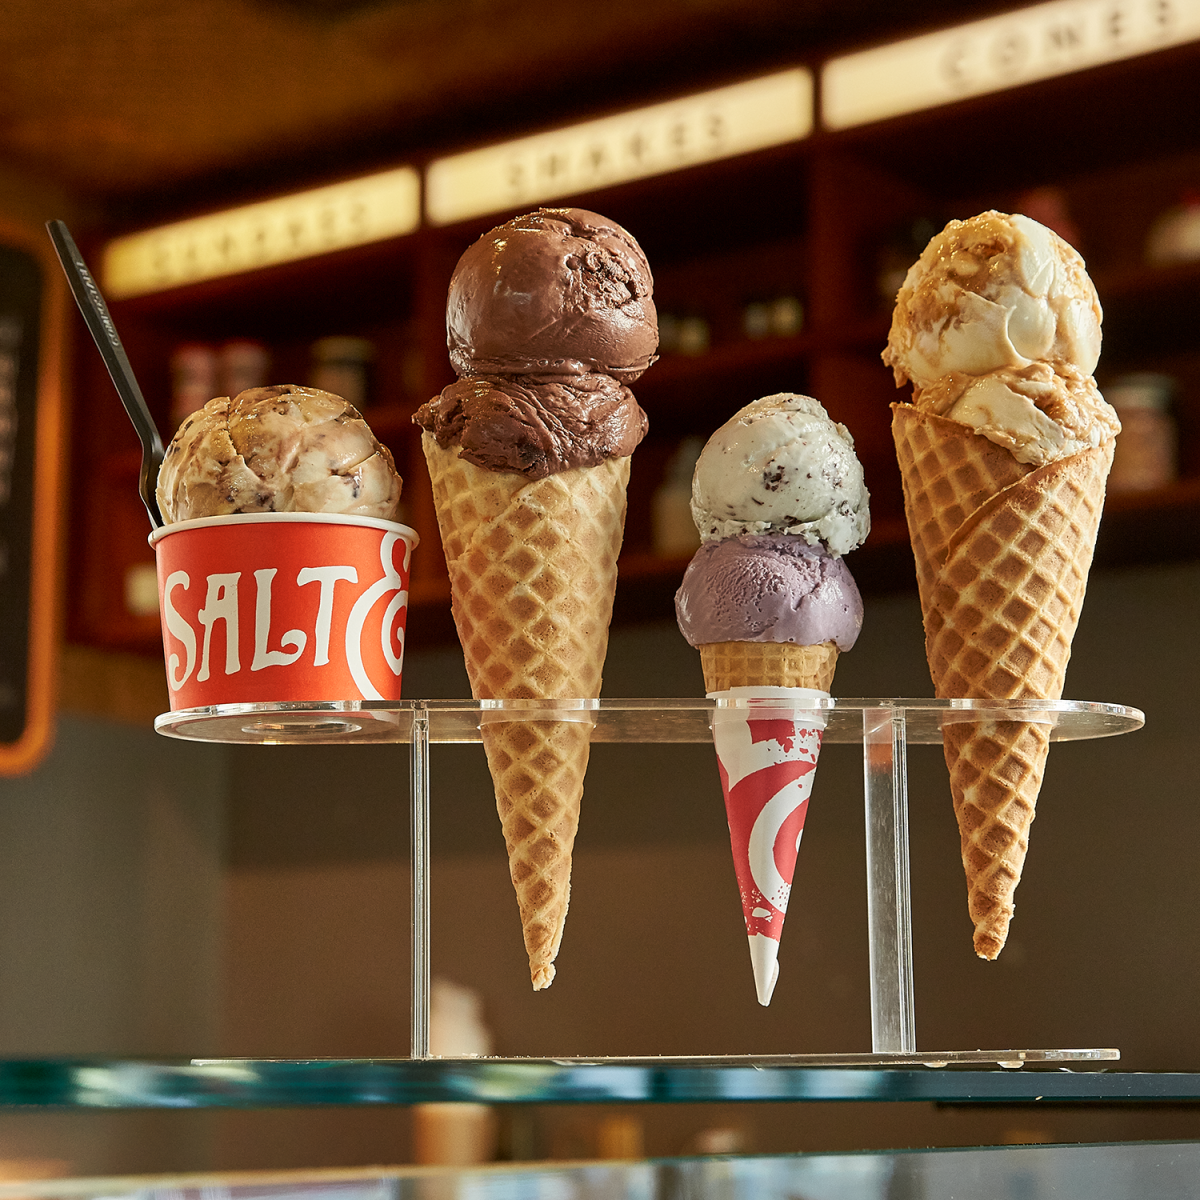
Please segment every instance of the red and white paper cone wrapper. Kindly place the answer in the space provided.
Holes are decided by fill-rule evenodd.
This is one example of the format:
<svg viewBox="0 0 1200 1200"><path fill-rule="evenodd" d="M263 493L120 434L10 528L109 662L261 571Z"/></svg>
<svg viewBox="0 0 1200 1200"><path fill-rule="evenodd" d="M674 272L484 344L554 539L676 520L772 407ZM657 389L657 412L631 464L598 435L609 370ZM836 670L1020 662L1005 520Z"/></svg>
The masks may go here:
<svg viewBox="0 0 1200 1200"><path fill-rule="evenodd" d="M408 527L380 519L304 513L264 513L200 519L169 525L154 532L149 539L156 553L164 649L171 711L227 704L302 702L329 700L399 700L400 694L412 551L419 537Z"/></svg>
<svg viewBox="0 0 1200 1200"><path fill-rule="evenodd" d="M800 710L770 702L828 697L826 692L804 688L770 687L740 687L708 694L713 700L748 700L746 706L715 707L712 728L731 839L733 858L745 918L758 1001L767 1007L778 978L778 951L821 743L824 717L820 709Z"/></svg>

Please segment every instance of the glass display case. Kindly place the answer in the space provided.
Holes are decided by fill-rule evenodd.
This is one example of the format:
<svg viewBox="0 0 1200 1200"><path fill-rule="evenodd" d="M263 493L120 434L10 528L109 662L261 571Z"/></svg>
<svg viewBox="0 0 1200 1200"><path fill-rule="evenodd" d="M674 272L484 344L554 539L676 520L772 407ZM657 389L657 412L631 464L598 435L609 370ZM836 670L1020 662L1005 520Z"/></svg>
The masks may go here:
<svg viewBox="0 0 1200 1200"><path fill-rule="evenodd" d="M1200 1172L1200 1145L1184 1143L1120 1143L1104 1145L1013 1146L995 1148L662 1159L633 1162L506 1164L480 1168L369 1168L356 1171L291 1172L40 1181L19 1184L21 1197L77 1197L85 1200L429 1200L689 1200L707 1196L724 1200L891 1200L902 1197L942 1200L970 1197L1072 1200L1179 1200L1194 1195L1194 1183Z"/></svg>

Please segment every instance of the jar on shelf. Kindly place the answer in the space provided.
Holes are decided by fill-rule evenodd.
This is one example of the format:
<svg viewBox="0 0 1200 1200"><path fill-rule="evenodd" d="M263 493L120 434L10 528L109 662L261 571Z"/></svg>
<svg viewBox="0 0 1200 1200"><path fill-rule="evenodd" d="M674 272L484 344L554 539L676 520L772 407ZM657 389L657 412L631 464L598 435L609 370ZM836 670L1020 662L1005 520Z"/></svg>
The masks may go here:
<svg viewBox="0 0 1200 1200"><path fill-rule="evenodd" d="M679 319L677 330L676 349L680 354L694 356L706 353L710 344L710 325L704 317L692 314Z"/></svg>
<svg viewBox="0 0 1200 1200"><path fill-rule="evenodd" d="M701 543L690 509L692 478L696 462L704 444L700 437L688 437L681 442L668 462L664 478L652 497L652 535L654 553L661 557L681 557L693 554Z"/></svg>
<svg viewBox="0 0 1200 1200"><path fill-rule="evenodd" d="M768 306L770 331L774 337L790 337L798 335L803 327L805 316L803 303L797 295L787 294L775 298Z"/></svg>
<svg viewBox="0 0 1200 1200"><path fill-rule="evenodd" d="M745 304L742 314L742 327L744 335L751 340L761 340L773 337L789 337L797 335L801 331L804 321L804 308L799 296L788 294L764 301L756 300Z"/></svg>
<svg viewBox="0 0 1200 1200"><path fill-rule="evenodd" d="M1151 265L1163 266L1200 259L1200 191L1184 193L1179 204L1167 210L1152 224L1146 244L1146 259Z"/></svg>
<svg viewBox="0 0 1200 1200"><path fill-rule="evenodd" d="M154 562L132 564L125 570L123 581L124 603L126 612L136 617L146 617L159 614L159 593L156 566Z"/></svg>
<svg viewBox="0 0 1200 1200"><path fill-rule="evenodd" d="M752 340L761 340L770 336L771 330L770 310L768 304L762 301L751 301L744 306L742 317L742 325L745 336Z"/></svg>
<svg viewBox="0 0 1200 1200"><path fill-rule="evenodd" d="M877 301L890 312L909 269L943 224L928 216L919 216L911 220L892 228L887 234L878 249L875 266L875 284Z"/></svg>
<svg viewBox="0 0 1200 1200"><path fill-rule="evenodd" d="M1112 492L1152 490L1166 486L1177 478L1177 429L1170 405L1176 382L1172 377L1153 373L1137 373L1119 377L1104 388L1104 395L1117 411L1123 429L1116 439L1113 465L1107 484Z"/></svg>
<svg viewBox="0 0 1200 1200"><path fill-rule="evenodd" d="M679 322L674 313L659 310L658 315L658 326L659 338L658 351L662 354L674 353L678 347L678 330Z"/></svg>
<svg viewBox="0 0 1200 1200"><path fill-rule="evenodd" d="M311 386L336 394L358 409L364 408L370 401L370 371L375 355L374 343L365 338L349 336L330 336L317 340L311 348L312 359Z"/></svg>
<svg viewBox="0 0 1200 1200"><path fill-rule="evenodd" d="M270 352L267 346L257 340L238 338L226 342L221 346L219 354L219 378L221 394L233 397L248 389L267 385L271 362Z"/></svg>
<svg viewBox="0 0 1200 1200"><path fill-rule="evenodd" d="M475 1165L491 1161L495 1157L498 1127L497 1116L492 1108L478 1103L444 1101L418 1104L412 1106L412 1125L415 1161L423 1165ZM484 1020L482 998L476 990L436 977L430 986L429 1047L431 1055L459 1058L489 1056L493 1050L492 1035Z"/></svg>
<svg viewBox="0 0 1200 1200"><path fill-rule="evenodd" d="M170 415L172 430L177 429L188 416L202 407L211 399L219 394L218 369L218 354L215 348L207 344L188 342L176 346L170 357L172 388Z"/></svg>

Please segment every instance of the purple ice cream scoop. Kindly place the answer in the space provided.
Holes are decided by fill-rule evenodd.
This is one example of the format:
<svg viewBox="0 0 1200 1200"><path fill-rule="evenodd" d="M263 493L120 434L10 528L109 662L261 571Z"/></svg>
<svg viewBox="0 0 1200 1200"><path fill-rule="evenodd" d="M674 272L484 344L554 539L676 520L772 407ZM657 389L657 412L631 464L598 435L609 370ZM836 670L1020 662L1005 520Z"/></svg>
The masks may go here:
<svg viewBox="0 0 1200 1200"><path fill-rule="evenodd" d="M860 592L843 560L790 535L740 535L704 543L691 560L675 599L677 620L684 637L693 647L722 641L790 642L807 646L833 641L840 651L848 651L855 643L864 619Z"/></svg>

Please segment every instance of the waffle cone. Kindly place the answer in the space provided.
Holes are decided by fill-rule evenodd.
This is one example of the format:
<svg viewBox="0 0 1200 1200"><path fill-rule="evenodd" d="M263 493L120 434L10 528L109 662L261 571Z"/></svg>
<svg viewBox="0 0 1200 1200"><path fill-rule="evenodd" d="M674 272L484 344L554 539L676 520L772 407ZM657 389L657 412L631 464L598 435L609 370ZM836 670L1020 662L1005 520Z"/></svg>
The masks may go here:
<svg viewBox="0 0 1200 1200"><path fill-rule="evenodd" d="M805 687L830 692L839 651L832 641L814 645L798 645L793 643L751 642L702 643L699 647L707 692L715 692L741 686Z"/></svg>
<svg viewBox="0 0 1200 1200"><path fill-rule="evenodd" d="M475 699L588 699L599 695L616 581L616 562L623 534L629 459L616 459L531 481L516 473L484 470L460 458L456 447L443 448L426 432L423 442L451 584L452 609ZM590 745L590 721L485 722L481 732L494 785L535 991L550 985L568 908L571 860Z"/></svg>
<svg viewBox="0 0 1200 1200"><path fill-rule="evenodd" d="M924 618L927 657L936 694L942 698L1059 699L1085 593L1112 455L1112 443L1039 467L1017 463L1007 452L958 423L893 404L893 427ZM995 720L946 725L943 742L960 833L976 953L994 960L1005 943L1049 746L1049 725Z"/></svg>

